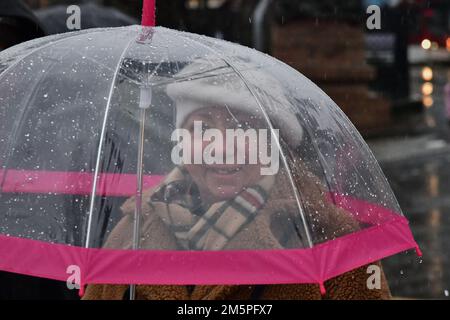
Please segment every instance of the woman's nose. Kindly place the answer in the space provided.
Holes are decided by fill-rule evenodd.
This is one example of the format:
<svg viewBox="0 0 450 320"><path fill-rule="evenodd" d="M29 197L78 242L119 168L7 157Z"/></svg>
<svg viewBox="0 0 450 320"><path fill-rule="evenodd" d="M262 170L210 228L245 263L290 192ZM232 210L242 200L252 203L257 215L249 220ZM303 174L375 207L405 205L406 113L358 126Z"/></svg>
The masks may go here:
<svg viewBox="0 0 450 320"><path fill-rule="evenodd" d="M236 138L232 135L228 135L227 139L227 129L225 128L213 128L218 130L221 134L221 139L215 136L211 141L203 141L203 151L208 150L211 148L214 150L214 156L216 159L222 154L222 160L224 164L228 163L229 164L234 164L236 153ZM229 130L233 129L228 129Z"/></svg>

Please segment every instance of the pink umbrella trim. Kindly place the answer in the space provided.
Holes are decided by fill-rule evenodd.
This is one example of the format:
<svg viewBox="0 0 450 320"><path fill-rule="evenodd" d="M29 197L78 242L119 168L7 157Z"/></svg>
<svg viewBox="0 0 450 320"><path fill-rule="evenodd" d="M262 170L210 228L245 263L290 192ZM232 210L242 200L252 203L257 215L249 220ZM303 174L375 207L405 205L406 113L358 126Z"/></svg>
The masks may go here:
<svg viewBox="0 0 450 320"><path fill-rule="evenodd" d="M94 177L94 173L80 172L46 171L23 170L12 169L8 170L0 170L0 178L3 183L1 191L4 193L26 193L57 194L90 195L92 191L92 186ZM136 189L136 174L112 173L101 173L99 176L99 181L96 194L103 196L112 196L127 197L135 195ZM153 187L159 184L164 177L161 175L146 175L143 179L143 186L145 189Z"/></svg>
<svg viewBox="0 0 450 320"><path fill-rule="evenodd" d="M180 285L195 284L200 285L223 284L233 285L244 284L266 284L313 283L321 285L322 293L325 281L359 267L406 250L415 248L421 254L404 217L399 216L385 224L375 226L305 249L198 251L130 250L86 248L0 235L0 270L63 281L67 281L69 268L74 265L80 269L80 294L83 294L85 284L151 284L158 285L167 284Z"/></svg>

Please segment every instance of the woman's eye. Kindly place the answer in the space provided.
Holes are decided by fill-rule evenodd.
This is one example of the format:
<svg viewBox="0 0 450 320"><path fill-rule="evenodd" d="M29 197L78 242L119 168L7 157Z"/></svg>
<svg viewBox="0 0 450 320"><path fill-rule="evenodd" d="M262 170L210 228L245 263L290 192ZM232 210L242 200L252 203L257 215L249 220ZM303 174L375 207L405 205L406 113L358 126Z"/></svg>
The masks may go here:
<svg viewBox="0 0 450 320"><path fill-rule="evenodd" d="M251 128L251 126L249 122L244 122L242 123L238 123L236 126L237 129L241 129L246 130Z"/></svg>
<svg viewBox="0 0 450 320"><path fill-rule="evenodd" d="M211 128L208 124L204 123L202 123L202 131L203 133L207 130Z"/></svg>
<svg viewBox="0 0 450 320"><path fill-rule="evenodd" d="M191 124L185 128L187 129L192 133L197 129L198 131L198 126L194 125L195 124ZM201 132L204 133L205 131L206 130L210 128L211 127L207 124L203 123L201 123Z"/></svg>

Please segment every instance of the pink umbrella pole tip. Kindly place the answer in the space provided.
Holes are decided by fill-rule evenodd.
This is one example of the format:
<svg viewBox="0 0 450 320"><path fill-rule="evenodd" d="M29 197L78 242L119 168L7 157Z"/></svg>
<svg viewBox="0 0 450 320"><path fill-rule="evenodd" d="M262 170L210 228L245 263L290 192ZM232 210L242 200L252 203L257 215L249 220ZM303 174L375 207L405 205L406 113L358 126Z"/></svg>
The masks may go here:
<svg viewBox="0 0 450 320"><path fill-rule="evenodd" d="M80 288L79 289L78 294L80 298L84 298L83 297L85 293L85 288L84 284L80 284Z"/></svg>
<svg viewBox="0 0 450 320"><path fill-rule="evenodd" d="M155 16L155 0L144 0L143 5L142 16L142 20L141 22L142 26L151 27L155 26L156 19Z"/></svg>
<svg viewBox="0 0 450 320"><path fill-rule="evenodd" d="M326 289L323 283L321 283L323 282L319 283L320 292L322 296L325 296L326 292Z"/></svg>
<svg viewBox="0 0 450 320"><path fill-rule="evenodd" d="M415 252L416 250L416 254L418 257L422 257L422 255L423 255L421 250L418 245L417 247L416 245Z"/></svg>

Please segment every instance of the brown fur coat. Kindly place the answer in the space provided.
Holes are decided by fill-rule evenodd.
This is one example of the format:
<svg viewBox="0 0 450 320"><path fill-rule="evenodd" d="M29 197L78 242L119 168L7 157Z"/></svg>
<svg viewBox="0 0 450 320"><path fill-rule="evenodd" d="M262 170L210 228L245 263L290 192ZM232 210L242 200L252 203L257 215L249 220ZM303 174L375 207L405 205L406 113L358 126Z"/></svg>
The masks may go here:
<svg viewBox="0 0 450 320"><path fill-rule="evenodd" d="M187 300L209 299L213 300L284 299L306 300L313 299L389 299L391 294L383 274L381 289L368 289L366 283L368 277L366 265L325 282L326 294L322 297L317 284L291 284L258 286L248 285L207 285L187 286L165 285L137 285L136 290L136 299L158 300L160 299ZM296 232L286 228L293 228L291 223L286 223L298 209L286 177L282 172L278 177L266 204L251 223L231 240L224 249L253 249L298 248L302 245ZM326 200L322 185L313 175L309 174L300 177L293 174L299 190L303 190L301 198L305 212L317 212L311 232L316 244L351 232L358 228L357 223L345 212ZM174 250L177 246L175 238L157 214L157 210L167 210L167 205L160 202L148 202L155 190L148 190L143 197L145 203L141 220L142 228L141 248ZM134 198L129 198L122 207L125 216L112 231L104 247L130 249L133 226ZM89 285L83 299L122 299L129 286L125 285ZM292 234L286 238L286 234Z"/></svg>

